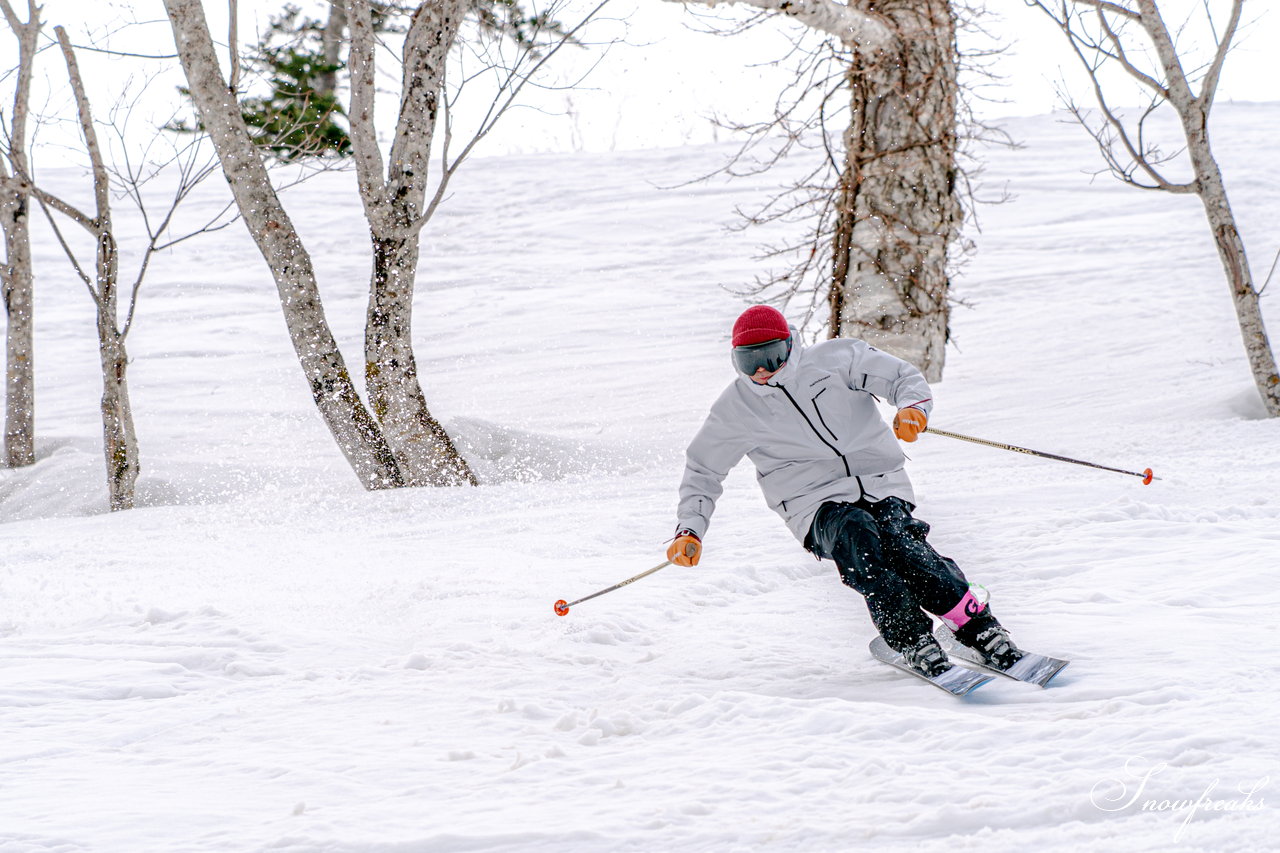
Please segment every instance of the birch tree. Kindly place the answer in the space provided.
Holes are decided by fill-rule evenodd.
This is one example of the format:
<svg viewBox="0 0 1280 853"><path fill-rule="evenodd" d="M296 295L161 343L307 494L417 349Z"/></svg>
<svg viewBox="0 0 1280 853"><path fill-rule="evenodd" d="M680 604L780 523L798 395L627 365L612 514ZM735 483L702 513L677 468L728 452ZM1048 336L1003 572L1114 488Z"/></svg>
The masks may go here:
<svg viewBox="0 0 1280 853"><path fill-rule="evenodd" d="M37 201L45 213L53 233L93 300L103 389L100 406L106 466L109 508L113 511L133 508L141 464L127 377L129 364L126 340L134 324L139 292L153 256L191 237L227 226L221 213L190 233L175 237L168 233L178 207L213 170L207 156L202 158L199 145L192 141L184 151L175 151L171 162L134 165L127 159L123 170L108 162L99 138L85 83L65 28L54 27L58 47L61 51L92 178L94 209L92 216L42 187L29 171L8 178L11 187ZM113 174L123 195L137 205L147 235L132 285L121 278L120 251L112 210ZM144 184L175 164L179 175L166 211L154 219L144 196ZM79 226L89 235L93 256L93 264L83 263L58 223L59 216ZM127 135L123 127L114 127L123 143Z"/></svg>
<svg viewBox="0 0 1280 853"><path fill-rule="evenodd" d="M0 9L18 42L18 61L12 110L1 144L4 156L0 158L0 224L5 246L4 264L0 269L0 283L7 320L4 446L5 463L9 468L29 465L35 462L35 424L33 277L29 225L30 202L28 193L10 178L31 171L26 146L31 83L41 22L35 0L28 0L27 22L21 22L8 0L0 0Z"/></svg>
<svg viewBox="0 0 1280 853"><path fill-rule="evenodd" d="M419 379L411 333L415 280L420 260L420 234L444 197L450 180L475 146L511 107L525 84L564 47L575 42L575 34L590 21L600 6L584 14L573 28L565 29L555 19L556 4L539 16L526 16L516 3L493 4L516 14L504 20L474 0L434 0L418 4L412 13L402 49L399 113L388 155L384 160L375 131L375 25L370 0L348 0L346 18L350 29L351 133L360 194L371 238L373 258L365 333L365 371L368 399L411 484L444 485L476 481L442 426L430 415ZM517 45L516 59L492 66L499 78L489 109L460 150L451 148L454 134L445 82L447 63L469 12L478 12L478 28L499 38L510 37ZM439 164L432 189L432 152L437 151Z"/></svg>
<svg viewBox="0 0 1280 853"><path fill-rule="evenodd" d="M1280 373L1268 339L1257 290L1244 245L1211 144L1209 120L1221 74L1241 22L1243 0L1231 0L1219 7L1226 10L1226 26L1215 27L1207 1L1204 8L1215 43L1207 61L1196 74L1186 70L1197 67L1181 54L1156 0L1031 0L1060 27L1093 84L1101 120L1093 122L1085 111L1069 100L1068 107L1096 141L1110 172L1124 183L1145 190L1198 196L1229 286L1251 373L1269 416L1280 416ZM1160 107L1171 107L1179 122L1191 174L1189 178L1176 177L1168 170L1172 159L1153 138L1149 121ZM1114 107L1102 73L1117 68L1147 92L1148 107L1128 117Z"/></svg>
<svg viewBox="0 0 1280 853"><path fill-rule="evenodd" d="M949 253L958 236L962 216L957 187L957 73L956 22L949 0L855 0L848 5L829 0L727 0L794 20L838 42L841 78L839 89L847 100L848 123L842 135L836 187L813 188L822 216L832 215L829 286L826 290L829 334L862 338L917 365L932 382L942 378L949 321Z"/></svg>
<svg viewBox="0 0 1280 853"><path fill-rule="evenodd" d="M84 228L92 238L95 256L92 276L85 272L54 222L50 221L59 240L85 284L94 302L103 388L100 407L102 420L109 503L112 511L132 508L139 469L138 448L127 382L128 357L125 345L126 330L118 322L119 290L119 256L112 219L109 175L102 154L82 76L65 29L59 26L54 30L66 65L68 78L77 109L79 125L91 166L95 212L93 216L83 213L71 205L38 189L27 180L25 188L48 208L52 207Z"/></svg>
<svg viewBox="0 0 1280 853"><path fill-rule="evenodd" d="M213 145L245 225L272 272L290 338L317 409L362 484L369 490L405 485L404 474L379 425L360 398L325 316L312 260L271 183L260 152L254 146L235 96L221 70L200 0L164 0L180 59L196 109Z"/></svg>
<svg viewBox="0 0 1280 853"><path fill-rule="evenodd" d="M372 413L359 400L324 319L310 259L270 183L220 68L200 3L195 0L165 0L179 54L202 125L210 135L244 219L275 276L291 334L327 422L367 486L475 484L476 478L444 429L430 414L419 378L411 337L413 297L421 231L443 200L452 175L513 104L525 84L595 15L600 6L585 14L573 30L564 30L551 14L527 15L513 0L429 0L412 5L402 51L402 80L397 121L388 157L384 161L375 128L375 12L369 0L345 0L345 16L331 16L327 45L344 22L350 33L351 105L349 123L359 189L374 253L365 338L365 380ZM465 143L455 152L445 77L448 57L469 14L474 14L478 31L508 37L517 45L516 59L488 67L500 77L489 107ZM440 160L433 193L427 194L433 154Z"/></svg>
<svg viewBox="0 0 1280 853"><path fill-rule="evenodd" d="M399 117L387 164L383 162L374 125L375 77L373 24L369 0L349 0L352 136L361 197L372 240L373 260L365 340L366 389L371 404L412 485L474 484L476 479L444 430L428 411L419 381L411 336L412 299L419 258L419 218L425 209L429 163L447 60L467 11L467 0L440 0L419 5L413 13L403 48L403 75Z"/></svg>

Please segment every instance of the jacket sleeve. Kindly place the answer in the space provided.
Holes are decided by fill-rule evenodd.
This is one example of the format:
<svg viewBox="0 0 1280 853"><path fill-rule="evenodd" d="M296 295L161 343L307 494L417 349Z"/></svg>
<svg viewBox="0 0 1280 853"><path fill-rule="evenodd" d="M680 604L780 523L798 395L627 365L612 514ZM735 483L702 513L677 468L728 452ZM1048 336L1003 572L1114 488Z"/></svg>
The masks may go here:
<svg viewBox="0 0 1280 853"><path fill-rule="evenodd" d="M880 350L860 340L851 340L852 348L848 379L850 388L866 391L889 401L897 408L915 407L930 415L932 408L932 391L920 371L910 363Z"/></svg>
<svg viewBox="0 0 1280 853"><path fill-rule="evenodd" d="M700 538L706 534L717 501L723 490L723 481L733 467L740 461L747 451L745 436L740 426L727 417L718 401L686 450L686 466L679 490L679 501L677 511L677 530L688 529Z"/></svg>

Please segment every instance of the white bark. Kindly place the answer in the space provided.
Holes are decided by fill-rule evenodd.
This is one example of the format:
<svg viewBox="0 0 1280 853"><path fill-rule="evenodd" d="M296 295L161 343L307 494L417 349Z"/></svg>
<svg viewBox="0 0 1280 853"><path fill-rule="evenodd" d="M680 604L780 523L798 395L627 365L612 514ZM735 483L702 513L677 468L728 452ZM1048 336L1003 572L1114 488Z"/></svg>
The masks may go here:
<svg viewBox="0 0 1280 853"><path fill-rule="evenodd" d="M1093 0L1070 0L1074 6L1088 9L1097 19L1101 37L1097 40L1082 33L1079 20L1066 7L1037 3L1063 30L1092 78L1101 111L1116 136L1112 138L1091 130L1114 174L1134 186L1177 193L1194 192L1199 196L1229 285L1250 370L1269 416L1280 417L1280 371L1270 344L1246 251L1226 192L1222 175L1213 153L1209 133L1209 117L1221 71L1242 16L1243 0L1231 0L1227 21L1196 92L1155 0L1135 0L1126 4ZM1167 180L1148 150L1135 143L1120 116L1109 107L1098 73L1098 64L1085 56L1091 52L1103 60L1117 63L1173 109L1180 121L1194 178L1187 183ZM1138 25L1149 43L1145 46L1154 56L1158 72L1147 73L1128 59L1136 53L1127 46L1119 29L1110 22L1115 17ZM1146 181L1139 181L1134 172L1140 172Z"/></svg>
<svg viewBox="0 0 1280 853"><path fill-rule="evenodd" d="M94 297L103 385L101 409L109 502L111 511L130 509L134 504L136 482L140 469L139 454L127 382L128 359L123 335L118 326L118 256L111 217L109 177L98 141L84 84L66 30L59 26L55 31L67 68L70 85L76 102L81 131L90 159L97 216L88 225L97 242L94 282L91 291Z"/></svg>
<svg viewBox="0 0 1280 853"><path fill-rule="evenodd" d="M4 264L0 268L0 283L6 315L6 362L4 444L5 464L10 467L29 465L35 462L35 414L33 275L29 229L30 195L19 183L11 180L6 159L18 175L29 176L30 170L26 149L26 129L32 76L40 26L39 9L33 0L29 0L27 22L20 21L8 0L0 0L0 7L19 44L15 91L8 138L4 142L4 157L0 157L0 224L5 246Z"/></svg>
<svg viewBox="0 0 1280 853"><path fill-rule="evenodd" d="M930 382L942 379L949 322L948 248L958 235L961 214L956 192L957 81L954 20L947 0L884 0L875 8L902 33L912 33L891 50L857 55L848 75L852 118L845 137L845 171L842 177L830 299L832 335L858 337L917 366Z"/></svg>
<svg viewBox="0 0 1280 853"><path fill-rule="evenodd" d="M369 0L349 0L348 16L351 35L350 64L352 79L351 133L360 192L374 247L365 341L366 387L371 405L411 485L476 484L476 479L444 429L429 412L418 376L411 332L414 286L419 257L419 237L429 175L429 160L439 112L446 62L468 8L467 0L432 0L417 7L405 38L399 118L386 167L374 131L375 51Z"/></svg>
<svg viewBox="0 0 1280 853"><path fill-rule="evenodd" d="M720 5L743 5L788 16L813 29L838 38L841 42L860 51L876 51L891 49L903 34L897 27L879 14L862 10L856 0L847 5L827 0L706 0L697 4L712 7ZM686 5L689 0L668 0Z"/></svg>
<svg viewBox="0 0 1280 853"><path fill-rule="evenodd" d="M1221 171L1213 154L1209 136L1208 119L1222 65L1240 19L1243 0L1234 0L1228 24L1221 37L1218 49L1197 95L1192 91L1172 38L1154 0L1137 0L1142 25L1152 43L1167 80L1168 98L1180 118L1195 176L1197 189L1230 287L1244 346L1254 380L1269 415L1280 418L1280 374L1268 337L1245 248L1229 203Z"/></svg>
<svg viewBox="0 0 1280 853"><path fill-rule="evenodd" d="M918 366L932 382L941 378L949 323L949 251L958 234L961 214L956 185L957 98L955 24L948 0L851 0L848 5L828 0L702 0L701 5L716 6L725 1L787 16L818 32L838 39L850 57L846 75L851 120L844 135L844 163L828 209L834 209L830 287L826 290L830 335L862 338ZM781 278L798 284L804 269ZM791 120L778 119L781 126L792 133Z"/></svg>
<svg viewBox="0 0 1280 853"><path fill-rule="evenodd" d="M181 63L202 122L214 146L242 217L275 279L290 338L320 414L363 485L371 489L404 485L403 475L379 427L360 400L324 314L311 259L272 186L260 154L250 138L237 101L221 71L201 4L196 0L164 0Z"/></svg>

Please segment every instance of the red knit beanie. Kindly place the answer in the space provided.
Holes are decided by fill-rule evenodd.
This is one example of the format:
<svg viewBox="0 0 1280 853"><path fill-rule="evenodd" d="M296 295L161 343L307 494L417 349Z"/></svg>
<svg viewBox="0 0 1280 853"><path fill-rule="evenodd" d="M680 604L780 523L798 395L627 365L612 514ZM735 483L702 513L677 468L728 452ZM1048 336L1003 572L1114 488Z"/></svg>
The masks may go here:
<svg viewBox="0 0 1280 853"><path fill-rule="evenodd" d="M766 305L755 305L743 312L735 322L732 334L732 347L747 346L788 338L791 334L788 324L783 314L776 309Z"/></svg>

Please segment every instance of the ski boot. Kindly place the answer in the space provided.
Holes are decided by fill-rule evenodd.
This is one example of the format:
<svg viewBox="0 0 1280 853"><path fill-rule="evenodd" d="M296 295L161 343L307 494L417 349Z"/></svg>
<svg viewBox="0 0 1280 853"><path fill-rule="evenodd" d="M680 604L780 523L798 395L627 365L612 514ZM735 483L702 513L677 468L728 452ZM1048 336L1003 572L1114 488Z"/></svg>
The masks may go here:
<svg viewBox="0 0 1280 853"><path fill-rule="evenodd" d="M915 642L900 650L906 664L929 679L935 677L953 667L948 657L932 634L927 633L920 636Z"/></svg>
<svg viewBox="0 0 1280 853"><path fill-rule="evenodd" d="M1007 630L986 611L954 631L956 640L981 655L987 666L1003 671L1007 670L1019 661L1023 656L1023 652L1014 645Z"/></svg>

